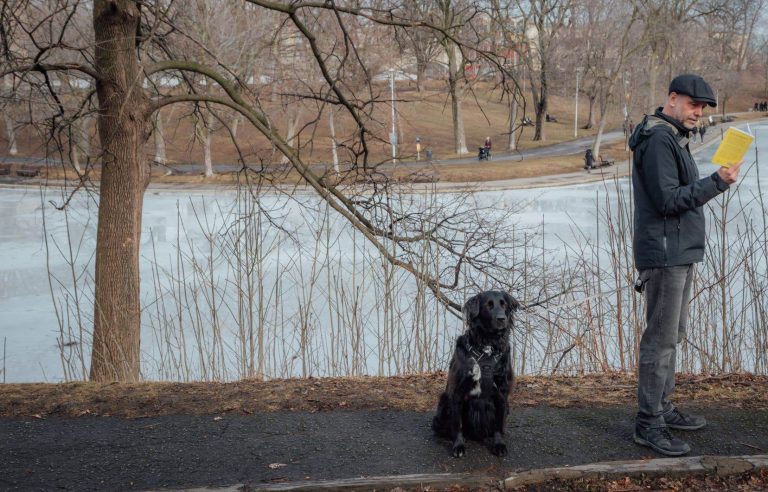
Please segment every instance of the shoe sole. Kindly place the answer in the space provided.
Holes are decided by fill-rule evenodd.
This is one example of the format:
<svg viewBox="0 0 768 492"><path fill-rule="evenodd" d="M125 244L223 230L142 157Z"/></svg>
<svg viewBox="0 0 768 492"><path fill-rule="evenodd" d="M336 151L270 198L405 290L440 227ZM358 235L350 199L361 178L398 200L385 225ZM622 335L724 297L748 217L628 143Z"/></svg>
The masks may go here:
<svg viewBox="0 0 768 492"><path fill-rule="evenodd" d="M701 429L707 425L706 423L696 426L687 426L670 424L666 424L667 427L671 429L680 430L686 430L688 431L697 430Z"/></svg>
<svg viewBox="0 0 768 492"><path fill-rule="evenodd" d="M634 442L640 445L652 448L654 450L662 454L669 456L679 456L684 455L690 452L690 447L687 447L687 450L681 451L672 451L661 448L646 440L641 438L636 434L634 434L633 437Z"/></svg>

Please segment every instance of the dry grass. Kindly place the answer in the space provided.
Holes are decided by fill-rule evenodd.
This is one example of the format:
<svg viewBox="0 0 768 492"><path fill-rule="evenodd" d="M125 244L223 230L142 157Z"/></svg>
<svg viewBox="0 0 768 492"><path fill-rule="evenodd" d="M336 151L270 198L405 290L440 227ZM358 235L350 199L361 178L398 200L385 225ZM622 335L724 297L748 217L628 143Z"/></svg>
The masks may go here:
<svg viewBox="0 0 768 492"><path fill-rule="evenodd" d="M558 479L534 485L517 487L508 490L523 492L562 492L567 491L612 492L630 492L653 491L666 492L689 491L705 491L712 492L727 491L731 492L740 491L764 491L768 489L768 470L760 469L739 474L723 476L702 474L664 477L654 476L638 476L609 480L600 477L569 480Z"/></svg>
<svg viewBox="0 0 768 492"><path fill-rule="evenodd" d="M390 409L399 410L432 411L445 384L446 374L441 372L395 377L364 377L272 380L268 381L246 380L230 383L201 382L187 383L145 382L133 384L120 383L0 384L0 416L30 416L42 418L49 415L76 416L97 415L133 418L173 414L206 415L232 412L246 413L285 411L372 410ZM566 407L632 405L635 397L635 377L615 373L574 377L520 377L510 399L513 406L545 406ZM679 397L702 406L712 405L734 408L768 409L768 376L734 375L715 377L679 375L676 391Z"/></svg>

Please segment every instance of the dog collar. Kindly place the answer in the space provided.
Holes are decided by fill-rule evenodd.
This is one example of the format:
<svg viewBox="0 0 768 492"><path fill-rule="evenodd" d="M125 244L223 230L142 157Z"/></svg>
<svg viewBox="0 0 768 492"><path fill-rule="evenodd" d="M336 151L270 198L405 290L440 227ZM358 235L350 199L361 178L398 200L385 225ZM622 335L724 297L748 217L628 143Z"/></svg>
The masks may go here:
<svg viewBox="0 0 768 492"><path fill-rule="evenodd" d="M494 363L497 363L501 357L501 353L494 354L493 348L490 344L483 347L482 352L468 343L468 350L473 357L479 362L484 358L489 358L493 359Z"/></svg>

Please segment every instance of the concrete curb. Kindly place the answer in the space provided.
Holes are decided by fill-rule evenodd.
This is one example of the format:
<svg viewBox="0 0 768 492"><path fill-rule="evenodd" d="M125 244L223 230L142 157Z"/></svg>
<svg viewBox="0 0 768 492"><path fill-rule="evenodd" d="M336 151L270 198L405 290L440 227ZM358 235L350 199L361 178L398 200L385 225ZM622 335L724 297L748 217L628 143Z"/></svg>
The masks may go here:
<svg viewBox="0 0 768 492"><path fill-rule="evenodd" d="M568 480L596 478L605 479L643 476L676 476L710 474L725 476L768 468L768 455L746 455L742 456L704 456L642 460L601 462L571 467L544 468L517 473L502 480L485 475L467 474L422 474L357 478L284 483L264 485L248 484L239 484L223 487L180 489L188 492L285 491L339 490L389 490L401 488L430 487L448 487L456 485L473 488L485 488L506 490L538 484L557 479Z"/></svg>
<svg viewBox="0 0 768 492"><path fill-rule="evenodd" d="M584 478L613 478L629 476L650 475L666 475L715 474L722 476L742 473L752 470L768 468L768 455L747 455L743 456L704 456L677 458L668 458L637 461L618 461L597 463L572 467L549 468L529 471L513 475L503 481L504 488L509 489L516 487L540 483L554 479L563 479L568 480Z"/></svg>

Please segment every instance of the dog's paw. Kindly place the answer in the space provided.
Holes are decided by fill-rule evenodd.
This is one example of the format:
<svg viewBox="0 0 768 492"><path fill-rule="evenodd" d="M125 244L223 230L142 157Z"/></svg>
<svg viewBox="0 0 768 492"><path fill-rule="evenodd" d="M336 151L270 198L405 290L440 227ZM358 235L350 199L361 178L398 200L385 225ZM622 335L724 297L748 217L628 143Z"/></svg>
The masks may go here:
<svg viewBox="0 0 768 492"><path fill-rule="evenodd" d="M495 455L501 457L503 457L507 455L507 445L501 442L496 442L492 445L491 452Z"/></svg>
<svg viewBox="0 0 768 492"><path fill-rule="evenodd" d="M452 456L457 458L462 457L465 455L465 445L462 443L453 446L452 452Z"/></svg>

